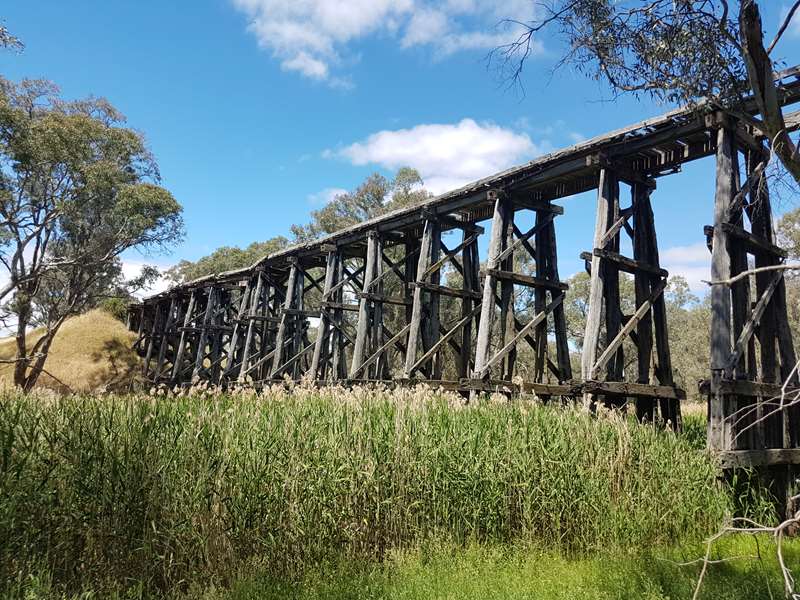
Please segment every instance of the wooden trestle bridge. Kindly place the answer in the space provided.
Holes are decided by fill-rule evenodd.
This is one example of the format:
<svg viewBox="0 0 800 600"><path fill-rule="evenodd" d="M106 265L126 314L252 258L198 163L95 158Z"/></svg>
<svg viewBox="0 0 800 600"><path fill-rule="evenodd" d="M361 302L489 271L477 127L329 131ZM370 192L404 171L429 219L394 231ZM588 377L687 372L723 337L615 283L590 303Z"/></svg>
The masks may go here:
<svg viewBox="0 0 800 600"><path fill-rule="evenodd" d="M747 269L750 256L757 267L782 264L787 254L773 240L773 219L764 171L770 155L764 140L736 113L705 105L699 110L681 109L555 152L414 206L383 215L315 241L269 255L251 267L185 283L130 307L129 327L140 335L136 343L149 382L174 386L200 382L218 385L262 385L289 379L348 385L367 382L406 383L423 382L467 393L498 389L554 396L597 398L610 405L634 401L639 416L680 423L679 401L686 396L673 380L664 293L668 273L660 265L651 201L659 177L678 172L684 163L716 155L716 194L705 233L712 256L711 280L725 280ZM728 465L800 463L800 409L769 413L782 381L788 379L797 359L787 322L784 271L772 269L727 285L712 286L711 362L708 380L701 385L710 398L709 445L724 452ZM582 255L591 276L590 301L579 374L571 365L564 305L567 285L559 279L554 222L564 211L554 200L597 188L596 223L592 247ZM800 67L777 74L784 106L800 100ZM619 284L621 273L633 275L636 311L623 315ZM623 371L623 340L632 338L636 354L635 378ZM535 316L515 312L515 297L526 287L533 300ZM534 277L515 269L521 255L536 262ZM620 237L632 237L633 257L620 255ZM479 256L479 238L488 234L488 255ZM532 215L533 227L520 229L520 214ZM461 237L446 246L442 236L446 231ZM795 129L798 114L790 113L786 124ZM479 223L489 221L488 233Z"/></svg>

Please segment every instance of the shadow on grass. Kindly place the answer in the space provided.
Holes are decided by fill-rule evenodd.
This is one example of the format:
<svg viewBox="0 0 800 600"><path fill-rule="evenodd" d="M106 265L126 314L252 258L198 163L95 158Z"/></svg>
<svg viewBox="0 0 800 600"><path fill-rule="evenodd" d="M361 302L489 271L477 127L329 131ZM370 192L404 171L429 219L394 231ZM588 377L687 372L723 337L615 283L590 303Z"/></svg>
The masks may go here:
<svg viewBox="0 0 800 600"><path fill-rule="evenodd" d="M131 391L138 380L140 369L140 360L127 343L118 339L112 339L104 342L101 349L92 353L91 357L92 363L108 362L107 368L94 371L88 378L87 383L90 389L101 389L105 391L121 393Z"/></svg>

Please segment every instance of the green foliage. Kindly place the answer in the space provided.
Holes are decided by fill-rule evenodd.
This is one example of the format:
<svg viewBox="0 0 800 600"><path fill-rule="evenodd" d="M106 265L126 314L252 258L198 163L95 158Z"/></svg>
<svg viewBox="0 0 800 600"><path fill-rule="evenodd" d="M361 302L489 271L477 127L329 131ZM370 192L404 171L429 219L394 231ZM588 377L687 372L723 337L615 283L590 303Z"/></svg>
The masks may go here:
<svg viewBox="0 0 800 600"><path fill-rule="evenodd" d="M420 203L432 196L424 189L422 179L416 170L406 167L399 169L392 181L379 174L372 174L353 191L339 195L322 208L311 212L311 221L305 225L294 225L291 229L296 243L307 242L393 210ZM176 284L223 272L248 267L266 256L289 246L289 241L281 235L263 242L255 242L244 248L224 246L196 261L183 260L167 271L166 276Z"/></svg>
<svg viewBox="0 0 800 600"><path fill-rule="evenodd" d="M398 553L381 568L339 565L321 572L308 573L300 582L288 582L267 577L242 578L228 590L207 592L201 596L204 600L263 600L293 598L334 600L364 598L416 600L471 598L486 600L575 600L668 600L692 598L702 564L681 564L703 556L705 549L697 544L672 550L659 548L623 553L608 552L575 560L533 548L471 545L462 549L444 545ZM782 584L774 541L764 536L759 539L741 536L716 545L714 557L739 558L726 563L710 565L701 590L702 600L773 600L781 596ZM788 564L800 562L800 543L783 542Z"/></svg>
<svg viewBox="0 0 800 600"><path fill-rule="evenodd" d="M800 261L800 208L796 208L787 212L779 219L776 227L778 244L789 252L789 261L796 262ZM800 342L800 271L787 271L785 277L786 286L788 321L796 343Z"/></svg>
<svg viewBox="0 0 800 600"><path fill-rule="evenodd" d="M125 322L127 318L128 308L130 301L129 299L117 297L107 298L100 302L98 308L108 313L120 321Z"/></svg>
<svg viewBox="0 0 800 600"><path fill-rule="evenodd" d="M377 173L371 175L353 191L339 195L322 208L311 213L311 222L305 225L293 225L292 232L297 242L309 241L400 208L420 203L432 197L424 188L422 179L416 170L406 167L399 169L392 181Z"/></svg>
<svg viewBox="0 0 800 600"><path fill-rule="evenodd" d="M685 279L679 276L672 276L665 294L668 315L669 337L674 377L677 385L686 390L690 397L698 396L698 382L707 377L709 349L710 308L708 297L701 301L691 293ZM581 271L569 279L565 308L569 338L578 350L582 349L589 299L589 275ZM633 279L625 274L620 279L620 296L623 314L632 314L635 309L635 293ZM627 366L635 359L636 351L632 343L627 339L623 346ZM600 339L600 347L605 348L605 332ZM626 373L633 376L632 369L626 369Z"/></svg>
<svg viewBox="0 0 800 600"><path fill-rule="evenodd" d="M548 27L555 30L567 46L560 64L569 64L590 78L608 83L614 91L645 95L672 103L685 103L707 98L737 99L747 91L747 72L736 9L729 10L728 2L659 0L632 2L619 2L615 0L554 0L543 4L534 21L525 25L529 31L510 44L496 49L492 54L501 69L508 69L507 76L518 79L541 31Z"/></svg>
<svg viewBox="0 0 800 600"><path fill-rule="evenodd" d="M167 190L159 186L158 167L141 134L126 127L124 117L104 99L64 101L53 84L42 80L25 80L16 84L0 77L0 263L7 272L0 294L6 317L15 323L19 363L15 373L15 383L28 390L35 382L43 366L51 340L65 319L92 307L108 295L119 295L132 291L122 276L120 254L133 248L142 251L160 250L180 240L183 233L182 208ZM28 349L25 332L33 326L42 326L46 332Z"/></svg>
<svg viewBox="0 0 800 600"><path fill-rule="evenodd" d="M800 260L800 207L783 214L779 220L776 227L778 244L788 252L791 260Z"/></svg>
<svg viewBox="0 0 800 600"><path fill-rule="evenodd" d="M248 267L268 255L286 248L289 244L287 239L281 235L262 242L255 242L243 249L238 247L224 246L194 262L182 259L178 264L166 271L166 277L176 283L191 281L206 276Z"/></svg>
<svg viewBox="0 0 800 600"><path fill-rule="evenodd" d="M20 51L25 47L21 40L12 34L10 32L4 25L0 24L0 47L13 50Z"/></svg>
<svg viewBox="0 0 800 600"><path fill-rule="evenodd" d="M569 66L593 79L606 83L614 94L632 94L638 98L644 95L661 102L708 107L707 103L741 109L746 98L752 99L760 114L757 127L770 144L770 150L796 182L800 184L800 153L786 126L786 120L772 74L785 66L774 50L791 26L798 4L783 14L774 34L764 31L759 5L778 2L710 0L551 0L542 3L530 23L515 22L523 31L514 41L494 49L489 55L505 78L520 83L524 65L537 48L544 30L553 30L564 44L557 67Z"/></svg>
<svg viewBox="0 0 800 600"><path fill-rule="evenodd" d="M419 390L388 392L294 389L271 389L261 396L121 397L44 399L5 394L0 410L0 582L20 581L44 568L56 588L110 590L133 580L152 592L176 591L188 581L225 584L243 567L256 564L264 574L291 578L333 560L380 562L402 548L425 548L427 544L523 544L568 556L662 545L699 538L719 527L731 503L717 481L714 463L680 436L616 417L594 418L578 411L502 399L463 405L460 399Z"/></svg>

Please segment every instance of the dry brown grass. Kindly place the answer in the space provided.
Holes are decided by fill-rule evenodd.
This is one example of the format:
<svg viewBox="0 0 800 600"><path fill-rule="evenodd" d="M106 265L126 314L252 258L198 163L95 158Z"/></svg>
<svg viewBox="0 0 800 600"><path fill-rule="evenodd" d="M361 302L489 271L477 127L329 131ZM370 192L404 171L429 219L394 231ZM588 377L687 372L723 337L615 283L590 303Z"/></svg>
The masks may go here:
<svg viewBox="0 0 800 600"><path fill-rule="evenodd" d="M705 417L707 413L707 404L703 401L685 401L681 403L681 412L683 416L690 415Z"/></svg>
<svg viewBox="0 0 800 600"><path fill-rule="evenodd" d="M45 368L47 372L41 376L37 386L62 391L93 392L128 388L138 372L138 358L131 348L136 337L134 333L127 331L125 325L106 312L99 310L94 310L66 321L55 338ZM13 358L15 349L14 340L8 338L0 340L0 359L7 360ZM13 383L12 364L0 364L0 386L9 386ZM33 344L40 334L34 331L29 337L29 344Z"/></svg>

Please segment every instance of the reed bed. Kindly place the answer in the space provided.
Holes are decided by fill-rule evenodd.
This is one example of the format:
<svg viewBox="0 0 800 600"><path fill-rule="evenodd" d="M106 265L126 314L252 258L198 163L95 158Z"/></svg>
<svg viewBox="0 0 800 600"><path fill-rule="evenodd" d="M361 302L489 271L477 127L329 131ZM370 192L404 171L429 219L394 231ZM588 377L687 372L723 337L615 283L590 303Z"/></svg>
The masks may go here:
<svg viewBox="0 0 800 600"><path fill-rule="evenodd" d="M458 545L489 543L529 545L570 556L602 550L651 547L698 539L717 528L731 509L730 497L718 483L714 462L688 438L615 416L591 417L577 409L543 406L531 401L490 398L466 406L459 397L429 390L275 389L259 393L194 393L186 396L24 397L7 391L0 401L0 579L12 583L39 569L68 590L135 582L146 590L176 591L191 581L225 582L249 564L276 576L291 577L331 560L380 561L387 553L442 542Z"/></svg>

